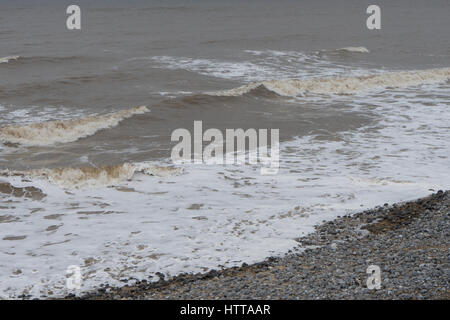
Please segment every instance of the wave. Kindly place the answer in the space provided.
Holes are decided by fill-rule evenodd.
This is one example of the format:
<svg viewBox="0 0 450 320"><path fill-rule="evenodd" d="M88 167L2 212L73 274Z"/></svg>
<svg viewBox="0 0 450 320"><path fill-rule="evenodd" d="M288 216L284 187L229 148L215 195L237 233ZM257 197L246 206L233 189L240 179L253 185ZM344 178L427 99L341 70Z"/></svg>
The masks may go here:
<svg viewBox="0 0 450 320"><path fill-rule="evenodd" d="M363 76L345 77L335 77L304 79L296 79L268 80L259 82L255 82L232 89L205 93L214 96L240 96L250 92L258 88L264 88L281 96L288 96L292 97L308 93L319 94L354 94L362 92L392 87L401 88L410 86L446 82L450 77L450 68L395 72Z"/></svg>
<svg viewBox="0 0 450 320"><path fill-rule="evenodd" d="M350 52L361 53L369 53L370 51L365 47L346 47L342 48L336 50L338 51Z"/></svg>
<svg viewBox="0 0 450 320"><path fill-rule="evenodd" d="M19 56L6 56L8 57L4 57L0 58L0 63L7 63L12 60L14 60L14 61L19 59L21 57Z"/></svg>
<svg viewBox="0 0 450 320"><path fill-rule="evenodd" d="M181 174L184 170L181 168L160 166L144 162L138 163L124 163L116 165L103 166L99 167L59 168L45 168L26 171L16 171L6 170L0 171L0 175L7 177L14 176L18 176L34 178L45 179L54 184L66 189L110 186L115 185L132 178L135 173L141 173L152 176L165 177Z"/></svg>
<svg viewBox="0 0 450 320"><path fill-rule="evenodd" d="M271 75L279 73L278 68L271 66L249 61L238 62L236 61L225 61L214 59L207 59L165 56L156 56L152 57L134 58L129 60L150 60L160 67L170 70L185 70L191 72L197 73L202 75L225 79L242 79L242 78L255 81L264 79Z"/></svg>
<svg viewBox="0 0 450 320"><path fill-rule="evenodd" d="M63 143L72 142L85 137L93 135L100 130L113 127L123 120L137 114L142 114L150 110L145 106L141 106L133 108L103 115L84 117L84 118L61 121L52 121L28 124L26 125L8 125L0 128L0 141L5 143L20 144L28 146L46 146L58 143Z"/></svg>
<svg viewBox="0 0 450 320"><path fill-rule="evenodd" d="M101 59L100 57L90 56L82 56L78 55L66 56L29 56L11 55L13 56L8 56L0 58L0 63L7 63L10 61L14 61L19 60L23 63L28 64L33 64L54 63L66 63L70 62L77 63L88 61L96 61Z"/></svg>

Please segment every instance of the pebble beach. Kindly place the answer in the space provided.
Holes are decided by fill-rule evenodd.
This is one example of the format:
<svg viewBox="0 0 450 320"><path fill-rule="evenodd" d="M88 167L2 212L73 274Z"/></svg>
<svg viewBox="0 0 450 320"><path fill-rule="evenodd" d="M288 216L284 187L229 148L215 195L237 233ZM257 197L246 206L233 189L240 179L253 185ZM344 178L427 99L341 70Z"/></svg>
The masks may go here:
<svg viewBox="0 0 450 320"><path fill-rule="evenodd" d="M352 215L346 215L319 225L313 233L297 239L299 245L283 257L271 257L262 262L256 264L211 271L205 274L183 274L169 278L159 273L160 279L136 281L129 279L130 284L119 287L103 286L80 297L69 295L66 299L214 299L393 299L450 299L449 238L450 191L440 191L431 195L414 201L390 205L386 204ZM367 289L367 269L369 265L380 266L380 289Z"/></svg>

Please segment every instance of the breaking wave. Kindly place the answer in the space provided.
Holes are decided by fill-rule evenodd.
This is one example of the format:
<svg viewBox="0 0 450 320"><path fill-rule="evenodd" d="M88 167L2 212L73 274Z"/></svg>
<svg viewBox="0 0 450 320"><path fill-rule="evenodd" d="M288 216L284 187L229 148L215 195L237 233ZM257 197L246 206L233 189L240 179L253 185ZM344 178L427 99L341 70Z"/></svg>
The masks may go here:
<svg viewBox="0 0 450 320"><path fill-rule="evenodd" d="M134 115L142 114L150 110L145 106L142 106L133 108L103 115L96 116L92 116L76 119L61 121L52 121L28 124L26 125L8 125L0 128L0 141L7 143L15 143L30 146L46 146L58 143L63 143L72 142L85 137L90 136L103 129L114 127L121 121Z"/></svg>
<svg viewBox="0 0 450 320"><path fill-rule="evenodd" d="M7 177L13 176L32 177L30 178L46 179L50 182L60 187L69 189L76 188L101 187L115 185L132 178L135 173L140 173L153 176L166 177L181 174L184 170L181 168L160 166L144 162L138 163L124 163L117 165L113 165L97 167L61 168L50 168L37 169L26 171L16 171L6 170L0 171L0 175Z"/></svg>
<svg viewBox="0 0 450 320"><path fill-rule="evenodd" d="M0 63L7 63L12 60L17 60L21 57L19 56L6 56L8 57L4 57L0 58Z"/></svg>
<svg viewBox="0 0 450 320"><path fill-rule="evenodd" d="M369 53L370 51L365 47L345 47L337 50L338 51L350 52L361 53Z"/></svg>
<svg viewBox="0 0 450 320"><path fill-rule="evenodd" d="M304 79L305 80L297 79L269 80L259 82L255 82L236 88L206 93L206 94L216 96L240 96L261 87L282 96L296 96L308 93L319 94L354 94L362 92L393 87L401 88L411 86L444 82L450 78L450 68L441 68L439 69L434 69L411 71L395 72L363 76L345 77L335 77Z"/></svg>

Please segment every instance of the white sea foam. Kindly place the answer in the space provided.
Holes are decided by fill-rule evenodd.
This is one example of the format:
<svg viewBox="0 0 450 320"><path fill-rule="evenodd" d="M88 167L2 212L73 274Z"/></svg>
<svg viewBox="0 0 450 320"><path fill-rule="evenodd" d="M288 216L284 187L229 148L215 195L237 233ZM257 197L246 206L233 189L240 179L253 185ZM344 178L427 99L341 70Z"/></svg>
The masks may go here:
<svg viewBox="0 0 450 320"><path fill-rule="evenodd" d="M276 68L257 64L249 61L240 62L232 61L222 61L211 59L199 59L182 57L160 56L156 56L151 58L157 64L173 70L182 69L213 77L228 79L238 79L259 80L264 79L269 75L277 73Z"/></svg>
<svg viewBox="0 0 450 320"><path fill-rule="evenodd" d="M56 120L70 120L76 118L81 118L86 115L84 109L61 106L55 106L47 105L49 106L30 105L26 106L14 105L8 105L4 106L0 105L1 114L0 115L0 128L6 125L17 124L21 125Z"/></svg>
<svg viewBox="0 0 450 320"><path fill-rule="evenodd" d="M17 55L13 56L9 56L0 58L0 63L7 63L12 60L17 60L21 57Z"/></svg>
<svg viewBox="0 0 450 320"><path fill-rule="evenodd" d="M444 82L450 78L450 68L442 68L438 69L432 69L411 71L393 72L361 76L347 77L332 77L328 78L300 79L270 80L252 83L232 89L213 92L207 94L218 96L240 96L249 92L257 88L262 87L279 95L293 97L307 93L320 94L353 94L368 91L384 89L389 87L398 88Z"/></svg>
<svg viewBox="0 0 450 320"><path fill-rule="evenodd" d="M239 60L230 61L214 59L165 56L160 56L133 58L135 60L143 60L148 61L154 65L163 68L171 70L186 70L208 76L226 79L248 81L261 81L269 79L284 79L297 77L328 76L334 76L342 74L358 74L360 70L345 65L330 61L321 56L316 53L308 53L293 51L287 51L265 50L260 51L254 50L245 50Z"/></svg>
<svg viewBox="0 0 450 320"><path fill-rule="evenodd" d="M173 175L180 174L182 169L178 168L159 166L152 163L144 162L138 163L125 163L117 165L113 165L98 167L88 167L70 168L54 168L50 169L46 168L24 171L14 171L6 170L0 171L0 176L6 177L15 176L21 176L36 179L45 179L54 184L63 188L69 189L101 187L108 186L112 186L131 179L137 173L162 177L167 177Z"/></svg>
<svg viewBox="0 0 450 320"><path fill-rule="evenodd" d="M365 47L346 47L338 49L338 51L352 52L359 53L369 53L370 51Z"/></svg>
<svg viewBox="0 0 450 320"><path fill-rule="evenodd" d="M12 143L18 143L27 146L45 146L57 143L65 143L74 141L94 134L100 130L116 126L123 120L138 114L142 114L150 110L144 106L133 108L103 115L92 116L76 119L51 121L19 125L17 124L4 126L0 128L0 141Z"/></svg>

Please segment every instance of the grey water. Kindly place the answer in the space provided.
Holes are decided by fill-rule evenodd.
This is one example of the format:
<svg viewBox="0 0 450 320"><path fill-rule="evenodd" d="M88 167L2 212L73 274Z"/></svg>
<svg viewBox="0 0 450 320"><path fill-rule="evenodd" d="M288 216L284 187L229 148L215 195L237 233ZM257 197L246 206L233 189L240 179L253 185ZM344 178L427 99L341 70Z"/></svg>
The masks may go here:
<svg viewBox="0 0 450 320"><path fill-rule="evenodd" d="M356 71L368 73L379 71L412 70L447 67L450 63L450 3L446 1L377 1L382 10L382 30L369 30L366 26L368 1L197 1L78 1L81 11L81 30L67 30L66 25L66 9L71 1L17 1L1 0L0 5L0 57L19 56L19 59L0 64L0 126L73 119L94 115L99 115L143 105L149 106L150 112L123 120L119 125L69 143L46 146L17 146L1 150L0 166L8 169L81 166L79 158L85 156L95 165L168 158L171 148L170 133L177 128L192 128L194 120L203 120L204 127L225 128L279 128L282 140L324 132L332 139L335 133L357 129L379 118L369 110L357 111L347 105L353 100L317 102L288 99L263 90L237 97L204 96L205 92L235 88L253 81L338 76L352 76ZM368 53L337 50L346 47L365 47Z"/></svg>

